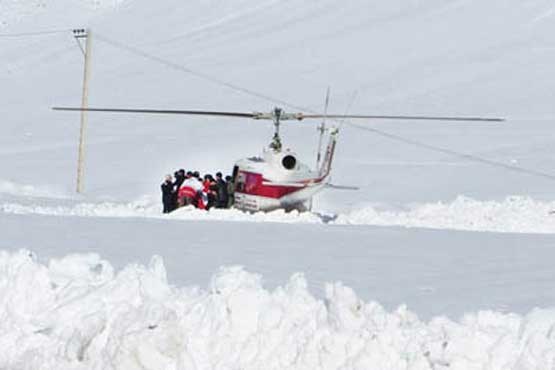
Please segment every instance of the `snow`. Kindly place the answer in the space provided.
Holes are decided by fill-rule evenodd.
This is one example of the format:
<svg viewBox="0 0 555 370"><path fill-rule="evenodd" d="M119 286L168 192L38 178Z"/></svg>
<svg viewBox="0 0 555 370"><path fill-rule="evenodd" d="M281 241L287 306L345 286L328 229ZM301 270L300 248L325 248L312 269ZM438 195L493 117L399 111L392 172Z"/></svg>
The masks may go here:
<svg viewBox="0 0 555 370"><path fill-rule="evenodd" d="M555 224L553 130L555 44L552 0L441 1L327 0L161 0L78 0L27 1L0 0L0 93L2 121L0 135L0 368L17 369L205 369L312 368L339 369L553 369ZM462 125L372 121L363 130L346 123L341 127L332 183L360 187L360 192L326 191L314 198L314 213L249 214L236 211L201 212L190 208L161 216L159 186L164 174L179 168L204 172L229 172L237 159L258 154L271 138L271 123L182 117L89 115L84 195L74 195L79 114L52 112L51 106L80 105L83 58L69 29L91 27L93 47L90 104L96 106L267 111L278 105L289 111L322 111L326 87L331 86L330 113L349 113L507 116L503 125ZM311 165L317 140L315 126L303 123L283 125L283 142ZM515 166L546 174L542 176L506 169Z"/></svg>
<svg viewBox="0 0 555 370"><path fill-rule="evenodd" d="M207 212L190 206L182 208L168 215L162 214L159 200L155 203L151 198L146 197L137 201L126 203L103 202L99 203L81 203L71 206L52 206L30 205L11 203L0 204L0 212L8 214L31 214L55 216L100 217L125 218L131 217L178 220L234 221L249 222L317 223L323 221L318 215L307 212L300 213L296 211L288 213L282 210L278 210L267 213L256 213L252 214L233 209L227 210L213 209Z"/></svg>
<svg viewBox="0 0 555 370"><path fill-rule="evenodd" d="M555 233L555 202L548 202L538 201L528 197L516 196L508 197L502 201L480 201L459 195L454 201L447 203L442 202L412 205L406 210L394 211L380 210L373 207L366 207L337 217L334 223L338 224L395 226L478 231L517 233Z"/></svg>
<svg viewBox="0 0 555 370"><path fill-rule="evenodd" d="M42 186L24 185L16 183L10 181L0 180L0 196L4 196L8 195L15 196L28 197L47 198L62 199L66 198L70 198L73 196L68 193L62 190L51 187L46 186Z"/></svg>
<svg viewBox="0 0 555 370"><path fill-rule="evenodd" d="M0 30L16 26L27 18L35 17L50 13L51 16L64 10L74 13L79 12L83 13L83 10L92 10L97 12L107 10L116 10L126 2L126 0L85 0L78 2L60 1L32 0L21 1L16 0L3 0L0 4Z"/></svg>
<svg viewBox="0 0 555 370"><path fill-rule="evenodd" d="M282 286L269 290L263 286L262 276L248 272L238 266L221 268L211 279L208 290L195 286L175 287L168 284L162 259L154 255L148 266L130 265L117 272L105 261L93 254L68 256L45 265L38 263L33 253L23 250L16 253L0 253L0 303L3 316L0 340L3 350L0 356L0 368L65 369L202 369L209 368L232 369L363 369L376 368L385 369L549 369L555 364L555 310L534 310L523 316L484 311L466 315L458 323L441 316L425 323L403 305L390 313L377 303L362 301L353 290L340 283L326 283L324 299L317 299L308 291L305 276L296 273Z"/></svg>
<svg viewBox="0 0 555 370"><path fill-rule="evenodd" d="M537 201L529 197L511 196L500 202L492 201L480 201L461 196L452 202L446 203L412 204L401 210L388 210L381 206L368 206L341 214L302 212L287 212L280 210L264 213L248 213L233 209L229 210L213 209L207 212L190 206L179 209L168 215L162 214L159 202L147 197L128 203L101 202L97 203L79 203L69 206L56 206L14 203L0 203L0 213L25 215L30 214L55 216L127 218L132 217L177 220L194 220L240 222L263 222L323 224L334 225L381 226L399 226L409 228L421 228L509 233L528 233L555 234L555 202L547 202ZM30 194L43 194L27 189ZM24 186L23 195L27 193Z"/></svg>

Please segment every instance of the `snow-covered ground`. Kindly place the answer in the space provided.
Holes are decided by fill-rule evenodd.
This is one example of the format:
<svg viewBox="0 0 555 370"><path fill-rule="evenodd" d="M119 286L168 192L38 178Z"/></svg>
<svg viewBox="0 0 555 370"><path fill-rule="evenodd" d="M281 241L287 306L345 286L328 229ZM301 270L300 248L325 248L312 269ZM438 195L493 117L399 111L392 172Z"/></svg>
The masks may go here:
<svg viewBox="0 0 555 370"><path fill-rule="evenodd" d="M553 154L555 83L555 8L551 0L429 1L373 0L191 0L100 0L0 1L0 250L0 369L258 369L262 368L331 369L555 369L555 269L555 158ZM90 115L84 195L73 194L79 115L50 111L52 105L80 105L83 58L69 29L91 26L93 47L90 105L105 106L263 111L279 105L288 110L321 111L327 86L332 88L330 111L358 113L504 116L509 120L501 125L466 125L381 121L342 125L332 182L360 187L359 191L327 191L315 198L314 213L247 214L235 211L202 212L184 209L167 216L160 215L159 184L164 174L179 168L229 172L235 159L258 153L271 137L271 126L261 122L174 117ZM284 141L312 164L317 139L314 125L284 125Z"/></svg>
<svg viewBox="0 0 555 370"><path fill-rule="evenodd" d="M238 266L222 268L211 278L208 290L193 287L175 288L168 285L163 261L156 255L147 266L132 265L116 273L111 265L94 254L72 255L50 261L48 265L39 264L32 252L0 253L2 277L0 306L3 312L0 363L3 368L54 369L281 369L401 369L551 369L555 363L555 310L535 310L524 316L486 311L467 315L458 323L439 316L426 324L404 306L390 313L376 302L366 303L351 289L339 283L325 285L325 299L317 299L308 291L305 276L295 273L283 286L270 290L265 289L260 275L248 273Z"/></svg>
<svg viewBox="0 0 555 370"><path fill-rule="evenodd" d="M365 207L345 213L336 214L325 212L286 212L281 210L265 213L248 213L234 209L228 210L213 209L208 212L189 207L179 209L168 215L162 214L160 202L147 197L133 202L102 202L76 203L69 205L62 205L43 199L39 202L33 197L31 201L0 203L0 212L7 214L90 217L126 218L130 217L172 220L194 220L217 221L299 223L322 223L330 225L347 225L398 226L410 228L423 228L457 230L500 232L505 233L530 233L555 234L555 202L536 201L530 198L513 196L501 201L479 201L464 197L460 197L449 203L414 204L399 210L388 210L382 205ZM17 192L36 195L42 192L31 187L22 187Z"/></svg>

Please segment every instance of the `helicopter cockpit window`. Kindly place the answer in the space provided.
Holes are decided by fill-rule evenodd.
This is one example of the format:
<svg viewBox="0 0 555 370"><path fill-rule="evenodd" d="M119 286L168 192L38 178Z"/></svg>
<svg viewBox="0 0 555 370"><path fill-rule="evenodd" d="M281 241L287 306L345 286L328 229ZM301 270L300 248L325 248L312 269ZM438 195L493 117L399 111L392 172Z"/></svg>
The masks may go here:
<svg viewBox="0 0 555 370"><path fill-rule="evenodd" d="M256 174L254 174L248 173L250 174L246 174L246 178L244 186L244 191L248 193L254 192L257 187L259 182L260 175Z"/></svg>
<svg viewBox="0 0 555 370"><path fill-rule="evenodd" d="M282 164L285 169L290 170L294 169L296 165L296 159L294 156L290 155L286 155L282 160Z"/></svg>

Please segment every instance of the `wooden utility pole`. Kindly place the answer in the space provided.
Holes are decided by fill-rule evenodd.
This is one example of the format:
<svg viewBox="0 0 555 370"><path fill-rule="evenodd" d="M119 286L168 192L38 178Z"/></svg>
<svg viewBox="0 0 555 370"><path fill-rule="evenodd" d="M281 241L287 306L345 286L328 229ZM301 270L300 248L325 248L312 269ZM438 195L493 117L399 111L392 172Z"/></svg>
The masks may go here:
<svg viewBox="0 0 555 370"><path fill-rule="evenodd" d="M74 35L80 48L84 55L84 70L81 108L84 109L88 108L88 87L90 72L91 44L92 35L90 29L80 29L76 30L73 30ZM77 193L83 193L83 185L85 153L85 143L88 112L84 110L81 111L80 133L78 154L77 177L77 182L76 189ZM83 50L81 39L85 39L85 49Z"/></svg>

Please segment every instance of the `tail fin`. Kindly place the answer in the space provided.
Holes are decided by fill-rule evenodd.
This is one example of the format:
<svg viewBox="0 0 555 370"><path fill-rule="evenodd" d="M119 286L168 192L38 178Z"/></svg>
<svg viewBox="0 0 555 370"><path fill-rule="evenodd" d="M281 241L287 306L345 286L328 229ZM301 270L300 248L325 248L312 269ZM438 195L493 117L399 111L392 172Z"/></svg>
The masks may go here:
<svg viewBox="0 0 555 370"><path fill-rule="evenodd" d="M337 140L338 128L333 128L330 132L330 136L328 144L326 150L325 155L320 168L319 171L321 177L328 177L331 171L331 167L335 151Z"/></svg>

